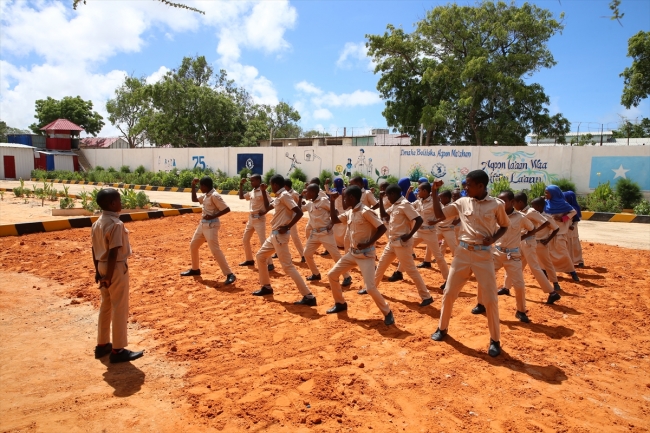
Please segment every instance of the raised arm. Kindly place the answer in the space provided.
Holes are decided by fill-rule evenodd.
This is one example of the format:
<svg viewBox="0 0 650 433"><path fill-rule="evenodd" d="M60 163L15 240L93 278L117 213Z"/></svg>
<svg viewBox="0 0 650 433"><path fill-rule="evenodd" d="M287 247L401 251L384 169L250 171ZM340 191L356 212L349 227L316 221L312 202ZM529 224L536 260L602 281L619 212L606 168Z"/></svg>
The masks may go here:
<svg viewBox="0 0 650 433"><path fill-rule="evenodd" d="M328 194L330 201L330 214L331 222L332 224L336 224L341 223L341 222L338 217L338 212L336 209L335 205L335 201L339 196L339 194L334 192L330 192L332 193L328 193Z"/></svg>
<svg viewBox="0 0 650 433"><path fill-rule="evenodd" d="M445 183L441 180L436 180L432 186L432 191L431 196L432 194L433 207L435 215L438 220L444 220L445 216L439 199L438 192L439 188Z"/></svg>
<svg viewBox="0 0 650 433"><path fill-rule="evenodd" d="M191 196L192 202L199 202L198 198L196 194L196 186L199 182L199 180L198 178L194 178L191 185Z"/></svg>
<svg viewBox="0 0 650 433"><path fill-rule="evenodd" d="M246 178L242 178L240 181L239 188L239 198L240 200L244 200L245 199L243 189L244 184L248 181L247 180Z"/></svg>

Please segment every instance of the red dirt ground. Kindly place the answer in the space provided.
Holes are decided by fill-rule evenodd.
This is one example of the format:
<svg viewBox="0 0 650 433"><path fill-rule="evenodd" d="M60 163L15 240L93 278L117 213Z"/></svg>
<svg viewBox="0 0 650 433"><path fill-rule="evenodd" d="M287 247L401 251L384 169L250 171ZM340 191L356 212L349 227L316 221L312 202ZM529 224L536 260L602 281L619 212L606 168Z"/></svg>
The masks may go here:
<svg viewBox="0 0 650 433"><path fill-rule="evenodd" d="M224 278L204 245L201 278L180 278L179 273L189 267L189 242L199 218L199 214L128 223L134 255L130 260L132 349L146 349L146 356L132 365L155 370L155 374L116 369L91 359L99 294L94 283L88 229L84 229L0 239L2 328L5 341L0 347L11 368L3 366L0 426L2 431L58 431L45 422L55 414L59 425L75 425L74 431L97 431L98 420L110 419L116 406L124 408L114 425L136 431L179 431L179 424L192 431L324 431L436 432L445 431L574 432L650 432L650 273L650 252L583 243L587 268L580 271L581 283L562 278L563 298L554 307L543 304L545 297L527 271L529 325L514 320L515 298L500 297L503 355L493 360L486 353L489 338L485 317L469 314L475 300L476 282L469 283L456 303L447 342L435 343L428 338L437 326L441 294L433 289L434 305L420 309L418 295L410 280L380 285L395 314L396 326L387 328L370 297L355 295L361 285L359 273L353 271L354 284L346 293L350 309L338 317L324 314L333 302L325 281L311 285L320 305L315 308L293 306L300 294L280 268L272 274L275 296L265 300L249 295L258 285L256 270L235 266L244 259L240 241L246 216L235 212L222 218L221 245L239 280L231 287L222 286ZM62 342L82 334L83 341L73 340L82 353L73 369L65 351L49 353L45 364L22 313L35 322L52 319L47 340ZM61 400L47 401L47 394L67 391L70 398L85 394L73 407L61 408ZM430 289L443 283L436 269L421 272ZM33 380L39 380L43 399L33 411ZM18 361L14 351L24 351L40 361ZM316 258L324 275L331 266L331 259ZM307 266L296 262L304 276L310 275ZM425 250L415 249L420 259ZM100 387L111 380L112 388ZM70 305L70 297L81 304Z"/></svg>

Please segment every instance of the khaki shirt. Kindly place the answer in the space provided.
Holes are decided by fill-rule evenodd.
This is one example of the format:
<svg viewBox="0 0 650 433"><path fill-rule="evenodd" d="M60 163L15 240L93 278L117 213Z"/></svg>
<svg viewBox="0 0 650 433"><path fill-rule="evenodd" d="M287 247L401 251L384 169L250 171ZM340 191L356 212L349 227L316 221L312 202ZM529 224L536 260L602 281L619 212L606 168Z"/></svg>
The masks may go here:
<svg viewBox="0 0 650 433"><path fill-rule="evenodd" d="M462 197L455 202L451 203L442 209L446 218L460 218L460 227L459 240L471 244L481 244L485 238L493 236L500 227L507 227L511 224L505 210L505 206L503 202L493 197L486 195L485 199L480 200L468 197Z"/></svg>
<svg viewBox="0 0 650 433"><path fill-rule="evenodd" d="M433 200L431 196L430 196L425 199L418 199L413 205L416 211L422 216L423 220L423 227L432 225L428 222L437 220L433 206Z"/></svg>
<svg viewBox="0 0 650 433"><path fill-rule="evenodd" d="M266 210L264 204L264 200L262 194L263 191L259 188L258 188L244 194L245 200L250 201L249 209L251 214L258 215L262 210L262 212ZM268 198L268 192L264 192L266 193ZM271 201L269 197L269 202Z"/></svg>
<svg viewBox="0 0 650 433"><path fill-rule="evenodd" d="M568 233L569 228L572 224L572 218L578 213L574 210L571 210L567 215L568 219L566 221L562 221L563 214L556 214L548 215L553 219L554 219L560 230L559 229L558 235L563 235Z"/></svg>
<svg viewBox="0 0 650 433"><path fill-rule="evenodd" d="M129 232L119 218L118 213L103 211L101 215L96 222L92 224L91 234L92 246L94 250L94 258L100 262L104 262L108 261L109 251L114 248L118 248L117 259L118 262L126 261L132 253L128 235Z"/></svg>
<svg viewBox="0 0 650 433"><path fill-rule="evenodd" d="M342 195L340 195L336 198L335 203L335 208L337 211L339 215L345 212L345 210L342 203Z"/></svg>
<svg viewBox="0 0 650 433"><path fill-rule="evenodd" d="M544 228L538 232L537 232L535 236L537 241L546 239L553 231L559 228L558 224L555 221L550 215L541 214L533 209L539 215L544 219L544 222L549 221L549 225Z"/></svg>
<svg viewBox="0 0 650 433"><path fill-rule="evenodd" d="M303 211L309 212L309 218L308 225L313 229L320 229L328 226L331 222L330 209L330 202L329 198L322 198L320 197L315 200L306 204L306 205L302 207Z"/></svg>
<svg viewBox="0 0 650 433"><path fill-rule="evenodd" d="M329 197L326 191L322 190L319 190L319 194L318 197L321 198L327 198L329 201Z"/></svg>
<svg viewBox="0 0 650 433"><path fill-rule="evenodd" d="M402 236L411 232L413 223L411 222L420 216L411 203L403 197L400 197L393 205L386 210L386 212L389 216L388 229L388 235L390 240L395 240Z"/></svg>
<svg viewBox="0 0 650 433"><path fill-rule="evenodd" d="M215 189L213 189L205 194L198 197L197 196L199 203L203 205L202 218L208 216L212 216L223 210L227 208L228 206L223 199L220 194L217 193ZM219 218L215 218L207 221L212 222L218 222Z"/></svg>
<svg viewBox="0 0 650 433"><path fill-rule="evenodd" d="M495 245L499 246L504 249L512 249L520 247L521 241L521 231L530 231L535 228L534 224L522 214L515 210L508 216L510 223L506 232L502 237L498 239Z"/></svg>
<svg viewBox="0 0 650 433"><path fill-rule="evenodd" d="M295 190L292 189L288 190L288 191L295 203L296 202L299 206L300 204L300 194L295 191Z"/></svg>
<svg viewBox="0 0 650 433"><path fill-rule="evenodd" d="M370 208L371 208L377 204L378 202L372 191L364 189L362 189L362 192L361 203Z"/></svg>
<svg viewBox="0 0 650 433"><path fill-rule="evenodd" d="M391 205L391 204L388 198L386 197L382 198L384 209L388 209Z"/></svg>
<svg viewBox="0 0 650 433"><path fill-rule="evenodd" d="M283 189L273 201L274 213L271 223L272 230L278 230L280 226L284 226L290 223L294 217L293 209L298 206L291 196L289 192Z"/></svg>
<svg viewBox="0 0 650 433"><path fill-rule="evenodd" d="M538 212L533 208L527 205L521 212L529 221L533 223L535 229L537 228L546 222L546 219ZM531 230L522 230L523 235Z"/></svg>
<svg viewBox="0 0 650 433"><path fill-rule="evenodd" d="M456 216L452 216L447 218L437 224L437 228L439 232L441 231L450 230L454 230L455 226L457 226L452 223L458 218ZM444 206L440 206L443 208L443 214L444 212L446 217L446 214L445 209L447 208L453 204L453 202L450 202L450 203Z"/></svg>
<svg viewBox="0 0 650 433"><path fill-rule="evenodd" d="M372 237L376 231L377 228L384 224L383 223L374 211L360 203L353 208L347 210L338 216L341 223L347 224L352 248L356 248L359 244L368 242Z"/></svg>

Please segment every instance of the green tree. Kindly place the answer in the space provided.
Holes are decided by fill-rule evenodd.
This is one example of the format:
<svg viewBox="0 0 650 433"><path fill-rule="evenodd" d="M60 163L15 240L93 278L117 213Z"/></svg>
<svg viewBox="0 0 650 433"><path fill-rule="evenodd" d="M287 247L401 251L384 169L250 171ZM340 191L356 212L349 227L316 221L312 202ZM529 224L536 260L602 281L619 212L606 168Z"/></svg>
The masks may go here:
<svg viewBox="0 0 650 433"><path fill-rule="evenodd" d="M85 101L79 96L73 97L68 96L58 100L51 98L37 100L35 104L35 117L37 121L28 127L36 134L43 134L40 128L58 119L66 119L76 124L84 129L86 133L96 136L101 130L104 125L103 118L100 114L93 110L93 105L91 100Z"/></svg>
<svg viewBox="0 0 650 433"><path fill-rule="evenodd" d="M650 31L640 31L629 39L627 56L632 58L632 65L624 70L620 76L624 78L624 85L621 103L628 109L632 106L638 106L642 99L647 98L650 93Z"/></svg>
<svg viewBox="0 0 650 433"><path fill-rule="evenodd" d="M563 29L563 25L555 19L549 11L527 3L519 7L501 2L485 1L474 7L451 4L430 10L411 35L389 25L385 35L367 35L369 54L377 64L375 72L381 74L377 89L388 102L384 114L389 125L401 130L422 123L427 130L427 140L456 142L467 141L480 145L497 141L501 144L522 144L529 132L540 128L537 122L548 122L546 106L550 101L539 84L528 84L523 80L539 69L552 67L556 63L547 46L548 39Z"/></svg>
<svg viewBox="0 0 650 433"><path fill-rule="evenodd" d="M566 136L570 131L571 123L559 113L553 116L543 115L541 119L537 119L538 130L537 132L539 138L553 138L555 143L566 144Z"/></svg>
<svg viewBox="0 0 650 433"><path fill-rule="evenodd" d="M0 120L0 142L6 143L8 139L8 134L30 134L30 131L24 130L17 128L12 127L7 125L5 121Z"/></svg>
<svg viewBox="0 0 650 433"><path fill-rule="evenodd" d="M281 138L298 137L301 135L302 130L296 123L302 118L297 110L285 102L280 102L274 106L265 105L260 108L265 112L268 125L273 129L273 137Z"/></svg>
<svg viewBox="0 0 650 433"><path fill-rule="evenodd" d="M640 123L635 124L630 122L629 120L625 120L619 129L611 131L614 138L641 138L650 137L650 118L643 118Z"/></svg>
<svg viewBox="0 0 650 433"><path fill-rule="evenodd" d="M318 137L325 137L330 136L332 135L326 132L322 132L315 130L310 130L305 132L304 133L303 131L302 136L307 138Z"/></svg>
<svg viewBox="0 0 650 433"><path fill-rule="evenodd" d="M144 78L138 78L131 76L126 76L123 84L115 90L115 97L106 102L106 108L109 115L108 120L121 131L122 136L129 144L129 148L135 148L144 144L146 135L143 120L151 112L150 102L147 96L147 85Z"/></svg>

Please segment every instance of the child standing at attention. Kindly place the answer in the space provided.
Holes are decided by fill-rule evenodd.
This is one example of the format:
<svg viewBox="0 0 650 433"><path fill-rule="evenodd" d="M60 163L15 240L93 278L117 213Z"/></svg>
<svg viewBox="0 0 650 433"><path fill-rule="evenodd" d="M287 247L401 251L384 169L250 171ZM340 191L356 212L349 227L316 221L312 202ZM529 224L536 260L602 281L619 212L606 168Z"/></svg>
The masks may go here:
<svg viewBox="0 0 650 433"><path fill-rule="evenodd" d="M437 223L437 233L443 237L445 245L442 250L443 255L447 246L451 251L452 257L454 256L458 245L458 234L456 230L455 222L459 220L454 216L451 216ZM452 202L452 193L448 189L438 194L439 200L444 208L448 207Z"/></svg>
<svg viewBox="0 0 650 433"><path fill-rule="evenodd" d="M549 252L556 272L562 272L569 273L574 281L579 282L580 280L575 270L571 254L568 248L567 234L569 231L569 227L573 224L572 220L576 213L575 209L566 200L560 188L554 185L548 185L545 190L546 204L545 202L544 212L554 218L560 229L556 236L552 239L549 245Z"/></svg>
<svg viewBox="0 0 650 433"><path fill-rule="evenodd" d="M192 201L197 202L203 205L202 218L195 232L190 244L192 266L190 270L181 273L181 276L200 276L199 248L203 243L207 242L209 247L221 270L226 277L225 285L229 285L235 282L236 278L232 272L223 252L220 248L218 236L220 227L219 217L230 212L230 209L222 198L213 187L213 181L208 175L200 179L195 178L192 182ZM202 196L197 197L196 190L197 183L199 183Z"/></svg>
<svg viewBox="0 0 650 433"><path fill-rule="evenodd" d="M582 268L584 267L584 263L581 244L580 242L578 230L578 224L582 217L581 208L577 201L576 194L572 191L568 191L563 193L567 202L574 208L577 214L573 217L572 222L573 222L569 229L567 236L569 251L571 254L573 262L575 267Z"/></svg>
<svg viewBox="0 0 650 433"><path fill-rule="evenodd" d="M119 191L109 188L100 190L97 196L96 201L102 210L102 214L92 226L91 233L93 260L96 272L95 282L98 282L101 295L101 303L99 311L97 345L95 349L95 358L99 359L111 353L109 359L111 363L130 362L143 356L143 351L134 352L124 348L128 345L127 332L127 324L129 304L129 277L127 259L132 254L127 231L119 217L119 213L122 209ZM112 322L112 343L110 342L111 330Z"/></svg>
<svg viewBox="0 0 650 433"><path fill-rule="evenodd" d="M301 262L304 263L305 261L304 252L304 248L302 242L298 233L298 226L294 225L291 229L290 234L292 240L296 248L301 256ZM301 206L301 197L292 187L292 180L289 178L284 178L284 184L285 190L289 193L291 197L298 206Z"/></svg>
<svg viewBox="0 0 650 433"><path fill-rule="evenodd" d="M253 292L254 296L273 295L273 290L270 284L269 270L264 266L267 260L275 251L286 274L292 278L303 297L300 301L294 302L295 305L317 306L317 301L304 280L292 262L288 244L290 237L290 230L304 214L301 209L294 201L289 193L284 187L285 183L282 175L275 175L270 179L271 189L277 195L272 206L269 202L267 193L263 195L265 208L267 212L274 208L275 210L271 223L272 233L265 241L256 255L261 287L258 291ZM262 191L266 191L267 185L261 184Z"/></svg>
<svg viewBox="0 0 650 433"><path fill-rule="evenodd" d="M561 290L549 250L549 242L556 236L559 231L559 227L555 221L550 215L542 214L546 201L540 197L535 199L531 203L531 207L532 207L549 222L549 225L536 232L537 246L536 248L538 260L543 272L553 285L555 291Z"/></svg>
<svg viewBox="0 0 650 433"><path fill-rule="evenodd" d="M453 259L442 302L439 327L431 337L434 341L441 341L446 337L453 306L461 290L473 271L478 283L478 289L486 311L491 339L488 354L493 357L498 356L501 352L499 315L495 271L491 252L492 244L505 234L510 223L503 202L488 195L487 187L489 180L487 173L481 170L474 170L467 174L466 180L467 190L467 197L463 197L443 209L437 192L443 182L439 180L434 183L432 196L435 214L438 219L459 217L461 226L459 240L459 246Z"/></svg>
<svg viewBox="0 0 650 433"><path fill-rule="evenodd" d="M255 263L250 242L254 232L257 233L261 246L266 239L266 210L264 206L264 202L263 195L267 195L267 192L260 189L262 179L259 174L253 174L250 178L252 190L244 194L243 187L247 180L243 178L240 182L239 195L239 199L249 201L249 218L244 231L243 238L243 247L245 255L245 261L239 264L239 266L253 266ZM270 271L274 269L273 261L270 256L267 262L267 270Z"/></svg>
<svg viewBox="0 0 650 433"><path fill-rule="evenodd" d="M394 317L389 306L375 285L375 242L385 233L386 228L375 212L361 203L362 195L361 189L356 186L350 186L345 191L343 197L343 206L346 210L342 213L338 213L334 204L338 196L337 192L330 193L330 216L333 224L346 224L350 235L350 248L329 272L328 277L335 302L334 306L326 311L329 315L347 310L347 304L344 298L339 281L340 276L354 267L358 267L362 275L367 292L384 315L384 323L388 326L394 324Z"/></svg>

